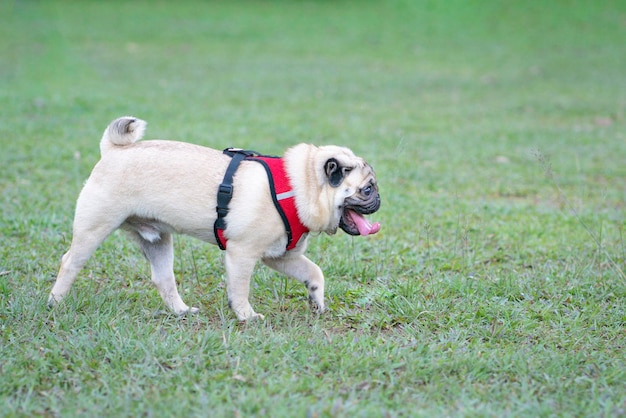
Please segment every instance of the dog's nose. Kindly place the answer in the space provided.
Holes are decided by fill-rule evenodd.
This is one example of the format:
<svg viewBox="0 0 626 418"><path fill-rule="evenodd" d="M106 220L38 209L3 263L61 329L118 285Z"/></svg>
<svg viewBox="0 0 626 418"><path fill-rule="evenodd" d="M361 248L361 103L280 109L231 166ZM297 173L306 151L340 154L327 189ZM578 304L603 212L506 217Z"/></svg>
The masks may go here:
<svg viewBox="0 0 626 418"><path fill-rule="evenodd" d="M363 209L364 209L363 214L370 214L375 212L379 210L381 204L381 200L379 195L376 195L375 198L371 199L369 203L364 206Z"/></svg>

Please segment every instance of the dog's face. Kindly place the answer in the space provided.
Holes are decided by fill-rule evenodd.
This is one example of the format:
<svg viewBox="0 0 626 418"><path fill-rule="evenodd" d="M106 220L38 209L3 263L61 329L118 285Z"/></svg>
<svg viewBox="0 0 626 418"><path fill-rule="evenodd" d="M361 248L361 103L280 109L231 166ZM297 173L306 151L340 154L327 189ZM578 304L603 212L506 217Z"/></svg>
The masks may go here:
<svg viewBox="0 0 626 418"><path fill-rule="evenodd" d="M330 187L334 189L334 211L332 218L342 230L351 235L369 235L377 232L381 226L377 223L372 225L362 216L376 212L380 207L381 203L374 171L371 166L362 159L349 152L343 151L328 159L324 165L324 171Z"/></svg>
<svg viewBox="0 0 626 418"><path fill-rule="evenodd" d="M370 224L363 215L371 214L377 211L381 203L375 173L370 165L347 148L335 146L316 147L302 144L289 150L285 157L288 164L292 182L295 190L299 214L303 217L302 221L313 231L322 231L333 235L339 227L350 235L367 235L377 233L381 227L379 223Z"/></svg>

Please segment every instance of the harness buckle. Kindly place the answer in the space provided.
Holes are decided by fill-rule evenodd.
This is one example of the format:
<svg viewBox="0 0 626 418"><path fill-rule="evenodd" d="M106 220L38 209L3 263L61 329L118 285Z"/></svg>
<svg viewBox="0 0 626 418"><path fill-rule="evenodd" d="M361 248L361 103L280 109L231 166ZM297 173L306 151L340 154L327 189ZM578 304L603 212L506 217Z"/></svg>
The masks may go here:
<svg viewBox="0 0 626 418"><path fill-rule="evenodd" d="M216 206L216 211L218 215L218 219L225 217L226 217L229 211L228 207L226 207Z"/></svg>
<svg viewBox="0 0 626 418"><path fill-rule="evenodd" d="M233 186L230 184L226 184L222 183L219 185L218 192L218 196L222 195L226 197L232 197L233 193Z"/></svg>

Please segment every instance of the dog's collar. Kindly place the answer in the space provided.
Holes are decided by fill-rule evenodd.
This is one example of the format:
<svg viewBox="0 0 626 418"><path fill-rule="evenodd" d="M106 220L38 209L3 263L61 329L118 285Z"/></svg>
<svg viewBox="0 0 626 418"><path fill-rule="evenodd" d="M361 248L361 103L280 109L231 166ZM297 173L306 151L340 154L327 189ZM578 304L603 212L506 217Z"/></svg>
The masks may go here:
<svg viewBox="0 0 626 418"><path fill-rule="evenodd" d="M300 240L310 230L300 222L295 202L295 195L285 169L284 160L279 157L261 155L255 152L232 148L226 148L223 153L232 157L223 180L218 189L217 205L216 210L218 215L214 225L215 236L220 249L225 250L227 243L224 233L226 227L225 218L228 213L228 205L232 197L233 191L232 180L240 162L244 160L255 161L259 163L265 168L269 182L271 196L275 207L283 222L287 236L286 251L294 249Z"/></svg>

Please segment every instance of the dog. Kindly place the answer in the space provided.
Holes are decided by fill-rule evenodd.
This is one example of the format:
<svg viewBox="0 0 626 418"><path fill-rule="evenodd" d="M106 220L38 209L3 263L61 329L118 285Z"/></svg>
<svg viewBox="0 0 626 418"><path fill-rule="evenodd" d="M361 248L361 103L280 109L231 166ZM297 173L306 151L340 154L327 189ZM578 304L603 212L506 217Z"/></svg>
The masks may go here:
<svg viewBox="0 0 626 418"><path fill-rule="evenodd" d="M318 314L324 311L324 276L321 269L304 255L310 233L334 234L339 228L351 235L370 235L379 231L381 224L368 222L364 216L376 212L381 204L375 173L370 165L346 147L300 144L289 148L282 158L271 161L282 165L289 191L272 194L278 182L252 152L240 156L236 150L224 152L185 142L158 140L141 141L147 124L143 120L131 116L115 119L106 129L100 141L101 158L92 171L77 199L70 249L63 255L59 272L47 302L52 307L67 295L79 272L98 246L115 230L122 228L137 242L151 266L151 278L168 308L176 314L194 313L199 310L184 303L177 290L173 269L173 234L185 234L224 247L228 304L239 320L263 319L263 315L256 313L248 300L253 269L259 260L271 268L303 283L307 288L311 309ZM282 198L293 201L300 237L293 237L277 203ZM241 160L228 180L225 174L235 159ZM217 196L231 190L226 206Z"/></svg>

